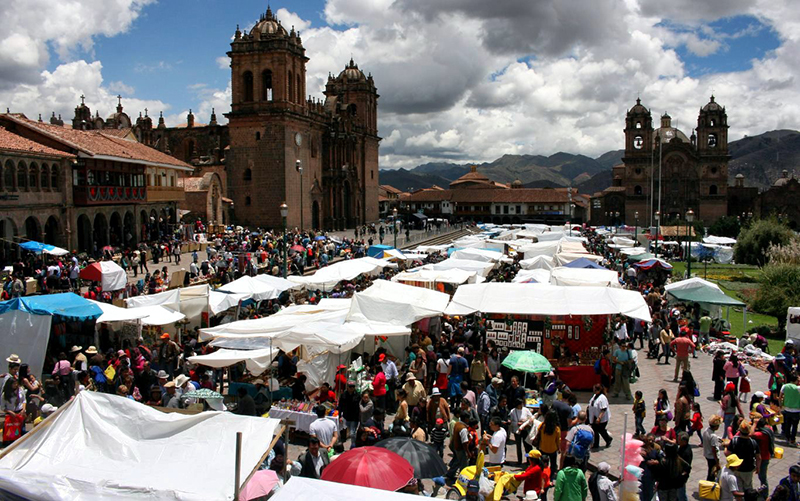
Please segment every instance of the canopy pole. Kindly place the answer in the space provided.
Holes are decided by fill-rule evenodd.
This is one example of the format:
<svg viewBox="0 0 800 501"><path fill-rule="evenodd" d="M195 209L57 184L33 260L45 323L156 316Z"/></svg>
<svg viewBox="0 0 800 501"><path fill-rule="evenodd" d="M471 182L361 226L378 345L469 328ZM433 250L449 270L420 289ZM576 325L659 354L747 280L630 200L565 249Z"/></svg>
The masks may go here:
<svg viewBox="0 0 800 501"><path fill-rule="evenodd" d="M272 392L271 388L272 370L272 364L271 366L273 355L274 355L273 350L272 341L272 337L269 338L270 358L270 365L268 370L269 372L269 380L265 383L267 383L268 395L268 403L271 410L272 404Z"/></svg>
<svg viewBox="0 0 800 501"><path fill-rule="evenodd" d="M242 433L237 431L236 436L235 466L235 477L234 496L234 500L239 501L240 487L241 461Z"/></svg>
<svg viewBox="0 0 800 501"><path fill-rule="evenodd" d="M625 412L624 414L622 436L622 453L620 467L620 478L621 482L624 478L625 468L626 443L627 433L628 415L628 412Z"/></svg>
<svg viewBox="0 0 800 501"><path fill-rule="evenodd" d="M743 307L743 330L742 335L747 332L747 307L745 304Z"/></svg>

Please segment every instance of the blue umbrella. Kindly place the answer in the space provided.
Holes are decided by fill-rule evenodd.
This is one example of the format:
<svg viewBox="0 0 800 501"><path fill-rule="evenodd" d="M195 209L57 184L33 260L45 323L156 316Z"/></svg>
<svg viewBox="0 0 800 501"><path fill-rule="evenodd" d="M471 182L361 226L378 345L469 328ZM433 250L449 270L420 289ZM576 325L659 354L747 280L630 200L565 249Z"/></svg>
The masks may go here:
<svg viewBox="0 0 800 501"><path fill-rule="evenodd" d="M315 239L315 240L319 241L324 240L326 240L326 237L321 235L320 236L316 236Z"/></svg>

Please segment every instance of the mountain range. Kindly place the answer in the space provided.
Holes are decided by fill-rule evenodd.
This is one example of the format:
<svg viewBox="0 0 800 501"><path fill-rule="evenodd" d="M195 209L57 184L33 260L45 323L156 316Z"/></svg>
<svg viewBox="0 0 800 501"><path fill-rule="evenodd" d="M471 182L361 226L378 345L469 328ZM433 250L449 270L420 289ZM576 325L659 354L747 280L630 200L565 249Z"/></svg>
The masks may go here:
<svg viewBox="0 0 800 501"><path fill-rule="evenodd" d="M478 171L494 181L509 184L519 179L525 187L556 187L575 186L579 193L592 194L612 185L611 168L620 162L625 150L613 150L594 158L583 155L559 152L549 156L537 155L505 155L493 161L477 165ZM783 169L791 172L800 162L800 132L793 130L774 130L755 136L748 136L729 143L729 151L732 157L729 166L729 183L733 184L734 177L741 172L745 177L745 185L765 189L781 176ZM462 164L440 162L422 164L412 169L384 170L379 171L380 184L387 184L404 191L412 191L437 185L445 188L454 180L469 172L471 164Z"/></svg>

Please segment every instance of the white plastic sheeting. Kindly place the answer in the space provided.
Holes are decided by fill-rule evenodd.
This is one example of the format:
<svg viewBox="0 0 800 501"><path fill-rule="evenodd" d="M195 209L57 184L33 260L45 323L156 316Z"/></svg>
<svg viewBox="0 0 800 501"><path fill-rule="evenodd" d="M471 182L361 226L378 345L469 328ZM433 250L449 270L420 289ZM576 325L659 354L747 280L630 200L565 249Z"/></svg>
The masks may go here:
<svg viewBox="0 0 800 501"><path fill-rule="evenodd" d="M160 305L169 307L176 310L180 308L181 289L176 289L159 293L133 297L125 299L126 308L134 308L144 306Z"/></svg>
<svg viewBox="0 0 800 501"><path fill-rule="evenodd" d="M220 291L238 294L248 295L257 301L267 300L277 298L281 292L275 287L265 282L249 276L245 275L219 288Z"/></svg>
<svg viewBox="0 0 800 501"><path fill-rule="evenodd" d="M230 501L233 497L236 432L242 432L241 481L258 465L261 457L268 449L279 424L279 420L234 415L226 412L204 412L193 415L161 412L127 398L94 392L80 392L67 407L30 432L29 436L0 460L0 488L25 498L41 500L177 500L186 501L216 499ZM191 476L184 475L187 465L191 465Z"/></svg>
<svg viewBox="0 0 800 501"><path fill-rule="evenodd" d="M518 283L550 283L551 270L545 269L532 269L528 270L522 269L517 274L511 282Z"/></svg>
<svg viewBox="0 0 800 501"><path fill-rule="evenodd" d="M648 306L639 292L605 287L565 287L546 284L531 284L493 283L469 284L459 287L445 313L452 315L463 315L475 312L511 314L544 315L581 315L622 314L650 322L651 318Z"/></svg>
<svg viewBox="0 0 800 501"><path fill-rule="evenodd" d="M103 291L115 291L123 289L127 286L127 276L125 271L113 261L101 261L100 264L102 274L101 277L101 286Z"/></svg>
<svg viewBox="0 0 800 501"><path fill-rule="evenodd" d="M108 303L89 300L98 306L103 312L102 316L98 317L97 322L131 322L148 316L149 312L136 309L125 308L121 308Z"/></svg>
<svg viewBox="0 0 800 501"><path fill-rule="evenodd" d="M553 257L558 251L559 245L559 241L543 241L521 247L518 251L524 255L525 259L529 259L538 256L546 256Z"/></svg>
<svg viewBox="0 0 800 501"><path fill-rule="evenodd" d="M140 321L144 325L162 326L169 325L184 319L186 316L180 312L164 306L145 306L143 307L132 309L138 313L145 314Z"/></svg>
<svg viewBox="0 0 800 501"><path fill-rule="evenodd" d="M610 239L614 244L620 247L635 247L637 243L635 240L623 237L614 237Z"/></svg>
<svg viewBox="0 0 800 501"><path fill-rule="evenodd" d="M213 290L209 293L208 302L209 309L214 316L238 305L240 301L248 300L251 296L247 294L238 294L221 292Z"/></svg>
<svg viewBox="0 0 800 501"><path fill-rule="evenodd" d="M538 255L531 258L521 260L519 263L522 269L527 270L542 269L547 270L551 270L554 266L553 259L551 256L543 255Z"/></svg>
<svg viewBox="0 0 800 501"><path fill-rule="evenodd" d="M292 477L286 484L273 495L270 501L363 501L380 499L382 501L411 501L418 498L412 495L358 486L300 477Z"/></svg>
<svg viewBox="0 0 800 501"><path fill-rule="evenodd" d="M6 374L8 369L6 357L12 353L18 355L24 363L28 364L31 373L41 377L50 334L52 315L47 314L41 315L32 314L25 311L12 309L0 315L0 342L6 355L0 358L0 374Z"/></svg>
<svg viewBox="0 0 800 501"><path fill-rule="evenodd" d="M712 288L720 292L722 292L719 286L712 282L703 279L699 277L694 277L688 279L668 284L664 286L665 291L684 289L705 288Z"/></svg>
<svg viewBox="0 0 800 501"><path fill-rule="evenodd" d="M278 354L279 350L276 348L267 348L256 350L239 350L221 349L209 354L189 357L189 362L215 368L219 368L228 367L237 363L244 361L246 365L247 370L256 375L263 373L270 365L272 361Z"/></svg>
<svg viewBox="0 0 800 501"><path fill-rule="evenodd" d="M300 285L283 278L266 274L262 274L254 276L254 278L259 281L271 286L281 292L283 292L292 289L298 289L302 287Z"/></svg>
<svg viewBox="0 0 800 501"><path fill-rule="evenodd" d="M709 236L703 238L704 243L720 245L733 245L737 243L736 239L732 238L709 235Z"/></svg>
<svg viewBox="0 0 800 501"><path fill-rule="evenodd" d="M490 262L494 263L499 262L511 262L511 259L502 252L494 250L479 248L468 248L464 249L458 249L449 256L454 259L460 259L477 261Z"/></svg>
<svg viewBox="0 0 800 501"><path fill-rule="evenodd" d="M437 270L429 270L419 269L414 271L402 272L392 277L391 281L405 283L410 282L414 282L431 284L440 283L447 283L457 285L465 283L476 283L477 272L473 271L469 271L457 269L435 271Z"/></svg>
<svg viewBox="0 0 800 501"><path fill-rule="evenodd" d="M382 280L376 280L369 288L354 295L347 320L357 322L384 322L396 325L407 326L422 319L441 315L447 307L450 298L447 294L423 288Z"/></svg>
<svg viewBox="0 0 800 501"><path fill-rule="evenodd" d="M617 272L611 270L599 269L573 268L558 267L551 270L550 281L551 285L572 286L585 286L621 288L618 278Z"/></svg>
<svg viewBox="0 0 800 501"><path fill-rule="evenodd" d="M397 268L397 265L386 260L367 257L341 261L326 267L322 268L310 276L292 276L288 278L293 282L303 286L307 289L330 289L343 280L352 280L362 274L376 275L383 269L387 267Z"/></svg>
<svg viewBox="0 0 800 501"><path fill-rule="evenodd" d="M593 261L599 264L604 257L596 255L587 253L576 253L562 252L557 254L554 258L554 263L558 266L564 266L569 263L576 260L581 258L585 258Z"/></svg>

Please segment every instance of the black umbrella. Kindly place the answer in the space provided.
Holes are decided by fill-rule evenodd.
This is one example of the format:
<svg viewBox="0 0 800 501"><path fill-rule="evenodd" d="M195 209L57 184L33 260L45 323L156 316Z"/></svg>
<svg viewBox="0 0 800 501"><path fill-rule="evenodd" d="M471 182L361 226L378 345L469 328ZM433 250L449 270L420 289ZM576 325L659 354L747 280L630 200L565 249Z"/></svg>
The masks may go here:
<svg viewBox="0 0 800 501"><path fill-rule="evenodd" d="M442 476L447 472L447 468L443 460L438 454L433 446L409 437L394 437L377 442L375 446L385 448L399 455L405 459L413 466L415 478L432 478Z"/></svg>

